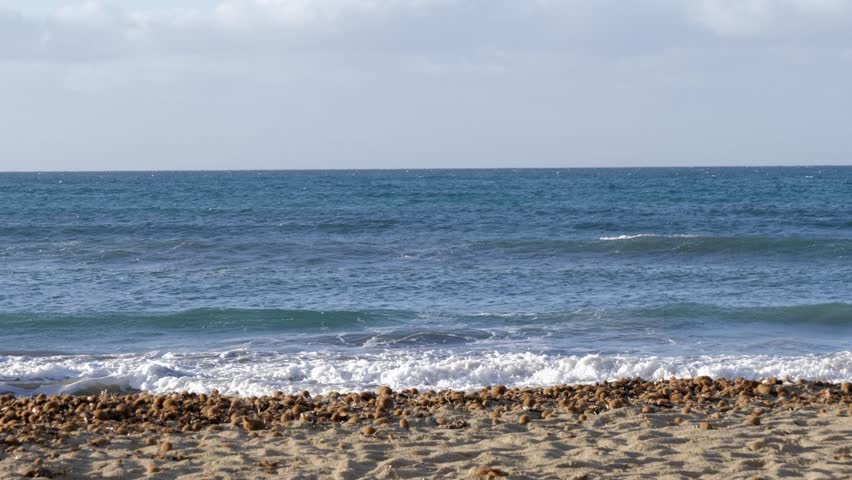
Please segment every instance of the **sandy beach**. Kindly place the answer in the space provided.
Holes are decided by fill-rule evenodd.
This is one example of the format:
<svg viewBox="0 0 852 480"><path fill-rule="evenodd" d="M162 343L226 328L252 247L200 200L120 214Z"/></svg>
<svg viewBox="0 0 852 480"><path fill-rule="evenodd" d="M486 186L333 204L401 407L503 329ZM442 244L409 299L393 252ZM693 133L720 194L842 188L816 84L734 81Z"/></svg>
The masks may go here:
<svg viewBox="0 0 852 480"><path fill-rule="evenodd" d="M47 397L2 397L2 446L0 450L0 478L384 478L744 478L852 478L852 394L850 385L807 382L716 380L702 378L653 382L630 380L594 385L557 386L533 389L508 389L500 385L475 392L396 392L384 387L375 392L285 395L260 398L228 398L215 394L154 396L145 394Z"/></svg>

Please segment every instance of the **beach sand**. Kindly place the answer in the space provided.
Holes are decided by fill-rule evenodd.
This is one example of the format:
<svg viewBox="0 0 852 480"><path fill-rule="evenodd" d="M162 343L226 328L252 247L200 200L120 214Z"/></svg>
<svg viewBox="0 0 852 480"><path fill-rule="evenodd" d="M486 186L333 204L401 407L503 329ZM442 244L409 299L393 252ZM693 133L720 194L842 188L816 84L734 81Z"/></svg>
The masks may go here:
<svg viewBox="0 0 852 480"><path fill-rule="evenodd" d="M377 392L318 396L287 395L259 398L230 398L213 395L103 395L84 397L2 397L2 445L0 449L0 478L42 477L55 478L383 478L549 478L558 479L627 478L838 478L852 478L852 392L849 384L758 382L739 380L713 381L703 378L655 382L628 380L600 385L558 386L534 389L490 388L475 392L393 392L385 388Z"/></svg>

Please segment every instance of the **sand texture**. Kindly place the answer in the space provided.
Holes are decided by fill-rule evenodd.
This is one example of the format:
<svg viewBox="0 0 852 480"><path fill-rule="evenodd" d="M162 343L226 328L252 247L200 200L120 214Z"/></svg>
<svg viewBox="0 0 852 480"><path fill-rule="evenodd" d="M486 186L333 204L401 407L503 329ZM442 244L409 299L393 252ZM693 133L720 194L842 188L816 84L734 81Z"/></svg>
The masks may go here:
<svg viewBox="0 0 852 480"><path fill-rule="evenodd" d="M178 394L163 398L144 395L14 399L4 396L0 478L44 477L49 478L383 478L555 478L729 478L852 478L852 395L849 384L714 381L705 378L663 382L626 381L599 386L561 386L544 389L513 390L497 387L476 392L378 392L324 397L286 396L246 399ZM132 413L118 405L138 406ZM227 412L209 410L227 405Z"/></svg>

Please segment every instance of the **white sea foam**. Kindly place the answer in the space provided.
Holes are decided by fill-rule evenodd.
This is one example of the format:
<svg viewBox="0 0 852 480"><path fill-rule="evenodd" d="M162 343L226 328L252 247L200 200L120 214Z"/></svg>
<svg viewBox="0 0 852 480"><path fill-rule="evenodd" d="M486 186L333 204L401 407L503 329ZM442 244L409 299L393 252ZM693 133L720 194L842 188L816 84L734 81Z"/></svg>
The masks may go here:
<svg viewBox="0 0 852 480"><path fill-rule="evenodd" d="M91 392L106 388L134 389L159 393L178 391L205 392L215 389L228 394L246 396L268 394L278 390L292 392L306 389L317 392L369 389L381 385L404 388L469 390L495 384L530 386L566 383L584 383L628 377L655 379L698 376L762 378L771 376L841 381L852 381L852 351L796 356L745 356L727 355L692 357L570 356L557 356L529 353L488 353L461 355L438 352L373 354L355 357L326 353L308 353L289 355L238 350L224 353L194 354L154 353L108 357L72 356L37 357L0 356L0 390L22 394Z"/></svg>
<svg viewBox="0 0 852 480"><path fill-rule="evenodd" d="M644 234L624 235L604 237L600 237L599 240L607 241L622 240L628 240L647 237L674 238L696 238L698 235L688 234L681 234L665 235L651 234L648 233Z"/></svg>

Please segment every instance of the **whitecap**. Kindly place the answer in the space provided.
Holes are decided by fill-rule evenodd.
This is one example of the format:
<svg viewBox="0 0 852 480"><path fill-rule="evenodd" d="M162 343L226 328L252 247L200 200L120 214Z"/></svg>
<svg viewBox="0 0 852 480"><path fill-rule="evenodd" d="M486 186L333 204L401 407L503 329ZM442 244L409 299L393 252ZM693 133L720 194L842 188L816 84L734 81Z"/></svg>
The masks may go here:
<svg viewBox="0 0 852 480"><path fill-rule="evenodd" d="M286 354L245 351L237 357L215 353L169 354L170 361L163 361L164 355L124 355L107 358L82 356L28 357L0 357L0 390L20 394L88 392L97 389L139 390L160 393L179 391L206 392L216 389L225 394L245 396L270 394L276 391L295 392L307 389L315 393L372 389L379 385L389 385L396 389L406 388L475 390L487 385L536 386L570 383L590 383L627 377L654 379L696 376L762 378L771 377L833 381L852 381L852 351L789 356L767 355L711 355L688 357L609 355L552 355L528 352L483 352L460 354L448 351L392 352L355 356L321 352Z"/></svg>

